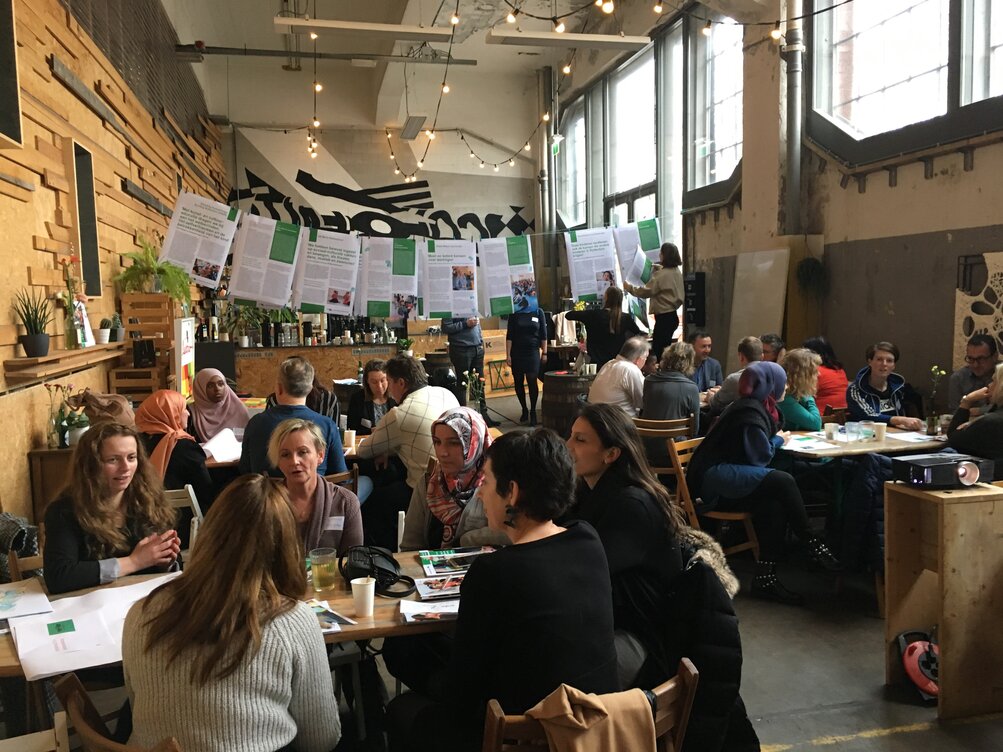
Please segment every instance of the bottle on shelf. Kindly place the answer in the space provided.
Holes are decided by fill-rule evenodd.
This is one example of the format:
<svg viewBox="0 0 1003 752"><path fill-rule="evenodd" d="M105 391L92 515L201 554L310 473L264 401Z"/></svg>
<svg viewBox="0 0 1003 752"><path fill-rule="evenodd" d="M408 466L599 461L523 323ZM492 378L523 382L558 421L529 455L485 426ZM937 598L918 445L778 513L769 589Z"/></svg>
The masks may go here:
<svg viewBox="0 0 1003 752"><path fill-rule="evenodd" d="M357 380L359 384L363 384L364 375L364 371L362 361L358 360Z"/></svg>

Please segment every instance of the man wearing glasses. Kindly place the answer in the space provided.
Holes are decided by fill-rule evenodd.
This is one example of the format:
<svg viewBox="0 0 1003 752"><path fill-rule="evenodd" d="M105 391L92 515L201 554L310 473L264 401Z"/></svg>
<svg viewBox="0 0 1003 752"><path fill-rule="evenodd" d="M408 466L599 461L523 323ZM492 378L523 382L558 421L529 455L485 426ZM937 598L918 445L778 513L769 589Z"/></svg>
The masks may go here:
<svg viewBox="0 0 1003 752"><path fill-rule="evenodd" d="M966 395L987 386L993 377L998 360L998 348L993 336L985 334L976 334L970 338L967 344L965 361L966 365L952 373L949 382L948 409L952 412L956 411L962 398ZM974 409L986 408L986 400L971 405Z"/></svg>

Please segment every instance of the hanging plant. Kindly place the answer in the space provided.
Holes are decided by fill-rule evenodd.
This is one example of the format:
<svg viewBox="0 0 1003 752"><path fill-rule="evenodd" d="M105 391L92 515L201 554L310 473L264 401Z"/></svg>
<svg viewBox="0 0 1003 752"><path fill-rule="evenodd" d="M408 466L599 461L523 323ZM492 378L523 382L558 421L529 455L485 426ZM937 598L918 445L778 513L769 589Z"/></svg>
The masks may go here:
<svg viewBox="0 0 1003 752"><path fill-rule="evenodd" d="M178 302L190 304L190 279L187 271L168 262L161 261L159 256L162 239L158 234L155 242L141 236L136 237L142 251L127 253L123 256L131 261L131 265L115 277L114 281L118 283L122 292L164 292Z"/></svg>
<svg viewBox="0 0 1003 752"><path fill-rule="evenodd" d="M826 296L829 290L829 275L822 261L814 257L809 256L801 260L796 267L796 275L799 290L808 297L820 300Z"/></svg>

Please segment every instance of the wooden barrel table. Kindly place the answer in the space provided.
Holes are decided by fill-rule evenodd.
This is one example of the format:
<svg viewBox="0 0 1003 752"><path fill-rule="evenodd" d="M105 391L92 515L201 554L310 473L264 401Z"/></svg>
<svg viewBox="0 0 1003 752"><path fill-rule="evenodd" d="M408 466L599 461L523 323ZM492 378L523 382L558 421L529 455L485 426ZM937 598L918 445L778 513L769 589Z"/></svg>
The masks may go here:
<svg viewBox="0 0 1003 752"><path fill-rule="evenodd" d="M580 376L571 372L545 372L543 382L542 425L555 431L563 438L570 436L570 430L580 406L578 399L580 395L587 395L594 376Z"/></svg>

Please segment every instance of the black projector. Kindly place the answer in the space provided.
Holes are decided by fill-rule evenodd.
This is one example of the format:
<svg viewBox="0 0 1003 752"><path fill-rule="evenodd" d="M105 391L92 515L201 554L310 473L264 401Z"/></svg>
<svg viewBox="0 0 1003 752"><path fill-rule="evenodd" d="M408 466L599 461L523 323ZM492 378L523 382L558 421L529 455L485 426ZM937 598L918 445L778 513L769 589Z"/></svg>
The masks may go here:
<svg viewBox="0 0 1003 752"><path fill-rule="evenodd" d="M964 487L973 485L981 480L991 482L994 472L994 461L966 455L947 453L935 453L892 457L893 478L914 486L935 489Z"/></svg>

